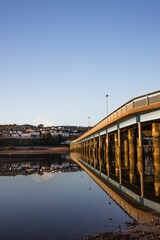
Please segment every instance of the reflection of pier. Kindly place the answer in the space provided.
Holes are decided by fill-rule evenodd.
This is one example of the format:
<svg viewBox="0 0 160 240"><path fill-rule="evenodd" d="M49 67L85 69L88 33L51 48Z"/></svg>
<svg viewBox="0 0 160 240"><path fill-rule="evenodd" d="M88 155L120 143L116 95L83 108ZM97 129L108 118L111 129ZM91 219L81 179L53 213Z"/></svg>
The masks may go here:
<svg viewBox="0 0 160 240"><path fill-rule="evenodd" d="M128 195L136 200L139 204L147 206L154 209L160 213L160 131L160 90L131 100L112 113L79 138L71 142L70 148L72 152L80 152L83 156L83 160L101 176L103 175L117 187L117 191L125 191Z"/></svg>
<svg viewBox="0 0 160 240"><path fill-rule="evenodd" d="M92 177L94 181L96 181L99 186L106 192L107 192L110 197L121 207L122 207L125 212L126 212L132 217L136 220L142 222L148 222L152 220L154 220L158 218L160 218L153 214L154 212L143 206L140 206L137 201L136 201L119 190L117 190L117 187L113 185L114 184L110 182L106 179L105 179L103 175L101 176L95 172L93 168L91 168L88 164L83 161L81 157L82 157L81 154L77 153L71 153L71 159L75 161L76 163L80 165L80 167ZM109 215L109 220L112 220L111 211L111 201L109 201L109 206L110 210Z"/></svg>

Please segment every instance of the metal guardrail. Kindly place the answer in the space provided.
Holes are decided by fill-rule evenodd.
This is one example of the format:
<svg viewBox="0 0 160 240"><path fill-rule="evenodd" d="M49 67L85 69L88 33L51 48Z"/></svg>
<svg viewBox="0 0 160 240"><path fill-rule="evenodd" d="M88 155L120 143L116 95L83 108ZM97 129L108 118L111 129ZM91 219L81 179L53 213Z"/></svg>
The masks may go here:
<svg viewBox="0 0 160 240"><path fill-rule="evenodd" d="M160 90L153 92L143 95L137 97L132 99L121 106L113 112L103 119L98 123L91 129L82 135L78 138L72 141L71 143L77 142L89 136L108 125L116 119L119 118L124 115L130 111L132 111L141 107L150 106L157 103L160 103Z"/></svg>

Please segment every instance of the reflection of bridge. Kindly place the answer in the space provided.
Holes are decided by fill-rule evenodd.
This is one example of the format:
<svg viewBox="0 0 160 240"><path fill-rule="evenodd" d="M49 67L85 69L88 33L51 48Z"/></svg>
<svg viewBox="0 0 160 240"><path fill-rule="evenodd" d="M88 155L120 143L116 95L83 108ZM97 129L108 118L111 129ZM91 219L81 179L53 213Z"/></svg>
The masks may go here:
<svg viewBox="0 0 160 240"><path fill-rule="evenodd" d="M105 175L109 181L113 181L118 188L125 191L138 201L152 207L152 203L145 199L149 199L156 202L160 202L160 126L160 90L133 99L125 104L109 115L97 124L90 130L75 140L71 142L70 147L71 151L83 153L83 158L90 166L101 174ZM128 191L129 188L132 191Z"/></svg>

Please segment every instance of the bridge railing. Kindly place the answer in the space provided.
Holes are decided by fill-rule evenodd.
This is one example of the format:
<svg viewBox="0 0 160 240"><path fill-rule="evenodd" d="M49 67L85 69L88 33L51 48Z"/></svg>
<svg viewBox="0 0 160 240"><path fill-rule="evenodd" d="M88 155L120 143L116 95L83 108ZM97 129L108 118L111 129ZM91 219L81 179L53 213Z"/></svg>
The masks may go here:
<svg viewBox="0 0 160 240"><path fill-rule="evenodd" d="M160 103L160 90L153 92L148 94L142 95L132 99L117 109L102 120L98 123L91 129L85 133L77 139L76 139L71 142L77 142L91 135L99 130L104 128L112 122L118 118L122 117L123 116L129 112L141 107L149 106L158 103Z"/></svg>

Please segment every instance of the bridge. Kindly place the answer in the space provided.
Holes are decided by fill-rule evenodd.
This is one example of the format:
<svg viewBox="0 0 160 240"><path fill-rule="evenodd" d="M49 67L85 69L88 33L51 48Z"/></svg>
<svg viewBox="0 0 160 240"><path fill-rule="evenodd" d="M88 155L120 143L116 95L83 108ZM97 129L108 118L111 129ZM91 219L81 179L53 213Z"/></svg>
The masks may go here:
<svg viewBox="0 0 160 240"><path fill-rule="evenodd" d="M117 187L117 189L124 192L139 203L160 212L160 90L133 98L132 99L107 116L88 131L76 139L71 142L70 147L71 153L77 153L81 161L96 174L105 179L110 183Z"/></svg>

